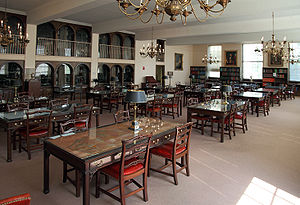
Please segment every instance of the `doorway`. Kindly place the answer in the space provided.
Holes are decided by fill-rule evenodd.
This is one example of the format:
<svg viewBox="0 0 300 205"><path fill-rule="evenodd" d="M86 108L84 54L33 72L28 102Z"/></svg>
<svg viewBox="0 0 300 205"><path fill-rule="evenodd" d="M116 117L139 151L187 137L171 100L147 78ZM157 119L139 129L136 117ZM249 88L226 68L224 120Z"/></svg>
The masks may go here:
<svg viewBox="0 0 300 205"><path fill-rule="evenodd" d="M165 66L161 65L157 65L156 68L156 78L157 82L161 83L162 87L165 87L165 81L163 77L164 75L165 77Z"/></svg>

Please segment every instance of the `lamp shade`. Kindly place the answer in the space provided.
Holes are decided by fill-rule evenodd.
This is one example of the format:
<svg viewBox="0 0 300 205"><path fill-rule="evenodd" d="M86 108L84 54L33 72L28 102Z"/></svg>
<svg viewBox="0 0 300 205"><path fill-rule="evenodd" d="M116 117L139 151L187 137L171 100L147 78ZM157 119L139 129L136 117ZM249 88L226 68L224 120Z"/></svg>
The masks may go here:
<svg viewBox="0 0 300 205"><path fill-rule="evenodd" d="M132 103L145 103L147 102L145 93L144 91L136 90L128 90L126 94L125 101L125 102Z"/></svg>
<svg viewBox="0 0 300 205"><path fill-rule="evenodd" d="M167 77L166 75L161 78L165 80L168 79L168 75Z"/></svg>
<svg viewBox="0 0 300 205"><path fill-rule="evenodd" d="M232 87L229 85L222 85L221 90L223 92L232 92Z"/></svg>

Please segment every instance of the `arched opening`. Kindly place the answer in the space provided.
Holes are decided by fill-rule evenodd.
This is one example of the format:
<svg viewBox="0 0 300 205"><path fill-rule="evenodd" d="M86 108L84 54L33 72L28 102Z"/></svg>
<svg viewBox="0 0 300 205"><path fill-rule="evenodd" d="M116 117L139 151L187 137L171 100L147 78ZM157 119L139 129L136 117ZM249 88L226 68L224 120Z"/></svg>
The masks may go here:
<svg viewBox="0 0 300 205"><path fill-rule="evenodd" d="M124 83L125 85L130 84L134 82L134 69L131 65L127 65L124 70Z"/></svg>
<svg viewBox="0 0 300 205"><path fill-rule="evenodd" d="M54 55L54 47L55 41L51 39L55 39L55 30L52 24L50 23L45 23L37 26L37 45L36 54L39 55Z"/></svg>
<svg viewBox="0 0 300 205"><path fill-rule="evenodd" d="M101 65L98 68L98 82L100 83L109 84L110 80L110 68L105 64Z"/></svg>
<svg viewBox="0 0 300 205"><path fill-rule="evenodd" d="M75 73L75 86L80 86L87 87L89 84L89 67L87 65L83 64L78 64L80 65L76 66L74 71Z"/></svg>
<svg viewBox="0 0 300 205"><path fill-rule="evenodd" d="M90 56L90 44L87 42L90 42L90 37L89 32L85 29L78 29L76 32L76 47L75 45L76 51L76 56L79 57L86 57Z"/></svg>
<svg viewBox="0 0 300 205"><path fill-rule="evenodd" d="M22 67L18 64L14 62L9 62L2 65L1 64L0 71L0 86L1 88L5 88L18 87L16 88L22 87L22 75L23 71Z"/></svg>
<svg viewBox="0 0 300 205"><path fill-rule="evenodd" d="M37 66L35 73L35 78L39 79L41 82L41 86L52 86L53 80L53 70L52 66L46 63L42 63Z"/></svg>
<svg viewBox="0 0 300 205"><path fill-rule="evenodd" d="M73 72L72 71L72 67L70 65L66 64L62 64L57 68L56 75L56 86L61 87L68 87L72 86L71 80L72 82L72 76Z"/></svg>
<svg viewBox="0 0 300 205"><path fill-rule="evenodd" d="M109 36L108 34L101 34L103 35L99 35L99 57L102 58L109 58L110 55L109 50L109 45L110 41Z"/></svg>
<svg viewBox="0 0 300 205"><path fill-rule="evenodd" d="M111 45L112 45L111 50L111 58L116 59L121 59L122 57L122 39L120 35L115 34L111 36L113 37L112 38Z"/></svg>
<svg viewBox="0 0 300 205"><path fill-rule="evenodd" d="M114 65L111 70L111 77L110 81L115 84L118 85L122 85L122 67L119 65Z"/></svg>
<svg viewBox="0 0 300 205"><path fill-rule="evenodd" d="M57 42L57 54L60 56L73 56L74 46L74 30L69 26L65 25L61 27L60 27L58 31L58 39L60 39L61 40Z"/></svg>
<svg viewBox="0 0 300 205"><path fill-rule="evenodd" d="M133 59L134 49L134 42L132 38L128 36L124 39L124 45L123 43L124 48L123 49L124 53L123 53L124 55L124 59L132 60Z"/></svg>

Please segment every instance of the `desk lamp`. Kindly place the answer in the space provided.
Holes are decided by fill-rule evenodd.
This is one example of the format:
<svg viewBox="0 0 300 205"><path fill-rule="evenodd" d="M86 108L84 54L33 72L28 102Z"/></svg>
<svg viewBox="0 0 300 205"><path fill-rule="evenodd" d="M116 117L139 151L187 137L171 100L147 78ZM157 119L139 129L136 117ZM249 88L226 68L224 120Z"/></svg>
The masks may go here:
<svg viewBox="0 0 300 205"><path fill-rule="evenodd" d="M132 131L137 132L141 130L139 127L139 124L136 119L136 111L137 107L136 104L139 103L145 103L147 102L145 93L144 91L136 90L128 90L126 94L125 101L126 102L130 103L134 103L134 119L132 123L132 126L128 129L134 130Z"/></svg>

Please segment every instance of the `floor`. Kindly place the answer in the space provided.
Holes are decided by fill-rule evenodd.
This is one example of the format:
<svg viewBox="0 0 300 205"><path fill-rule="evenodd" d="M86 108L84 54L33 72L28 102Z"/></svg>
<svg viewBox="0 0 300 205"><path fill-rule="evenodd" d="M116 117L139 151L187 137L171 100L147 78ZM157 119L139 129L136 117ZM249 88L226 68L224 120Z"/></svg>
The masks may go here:
<svg viewBox="0 0 300 205"><path fill-rule="evenodd" d="M191 153L190 157L191 171L191 176L187 177L184 171L179 176L179 185L175 186L172 178L154 173L148 179L148 188L149 200L146 204L142 199L142 193L137 194L125 200L130 205L141 204L157 205L166 204L179 205L184 204L207 205L213 205L278 204L300 204L299 198L300 194L300 100L299 97L294 100L283 101L282 105L271 108L270 115L266 117L262 116L258 118L254 115L249 114L249 130L244 135L240 129L231 141L226 135L225 142L220 144L218 133L211 137L209 127L202 136L199 130L194 129L191 138ZM62 162L52 156L50 163L50 192L47 196L42 193L43 181L43 160L41 151L33 153L32 160L28 160L25 152L19 153L14 150L12 163L6 163L6 135L1 129L0 148L0 198L5 198L14 195L27 192L32 195L32 205L80 205L83 199L75 197L75 188L68 182L62 184ZM99 204L112 205L120 203L102 194L97 200L94 196L94 182L91 186L91 204ZM101 117L101 125L113 122L112 113L105 112ZM184 123L186 121L186 112L184 108L183 116L174 120ZM163 161L155 157L151 165L158 166ZM162 119L172 121L172 117L165 117Z"/></svg>

